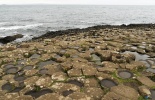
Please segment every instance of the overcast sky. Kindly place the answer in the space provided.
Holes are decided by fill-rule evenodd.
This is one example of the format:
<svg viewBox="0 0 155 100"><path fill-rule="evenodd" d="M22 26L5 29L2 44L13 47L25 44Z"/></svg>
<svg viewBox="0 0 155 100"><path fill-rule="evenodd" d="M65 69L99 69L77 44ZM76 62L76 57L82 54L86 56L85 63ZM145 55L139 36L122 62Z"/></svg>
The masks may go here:
<svg viewBox="0 0 155 100"><path fill-rule="evenodd" d="M84 4L99 5L155 5L155 0L0 0L0 4Z"/></svg>

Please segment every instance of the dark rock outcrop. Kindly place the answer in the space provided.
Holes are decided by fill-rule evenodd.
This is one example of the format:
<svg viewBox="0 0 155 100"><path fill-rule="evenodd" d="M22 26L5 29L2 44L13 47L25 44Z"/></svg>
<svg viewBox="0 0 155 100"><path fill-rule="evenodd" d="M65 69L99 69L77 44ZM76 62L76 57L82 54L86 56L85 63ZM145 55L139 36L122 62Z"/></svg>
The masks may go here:
<svg viewBox="0 0 155 100"><path fill-rule="evenodd" d="M13 41L19 38L22 38L24 36L21 34L17 34L12 36L7 36L3 38L0 38L0 43L1 43L5 44Z"/></svg>

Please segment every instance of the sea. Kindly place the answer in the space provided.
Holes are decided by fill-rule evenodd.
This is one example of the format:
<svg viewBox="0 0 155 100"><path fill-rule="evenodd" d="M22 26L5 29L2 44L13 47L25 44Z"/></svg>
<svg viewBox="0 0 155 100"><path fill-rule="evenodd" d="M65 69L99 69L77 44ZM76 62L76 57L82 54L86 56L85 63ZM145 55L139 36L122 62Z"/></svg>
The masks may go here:
<svg viewBox="0 0 155 100"><path fill-rule="evenodd" d="M124 6L104 5L0 5L0 37L13 36L11 35L19 34L23 34L24 36L23 38L15 40L18 42L25 41L34 38L35 37L41 36L49 31L54 31L71 29L78 28L85 28L98 25L109 25L134 24L155 23L155 6Z"/></svg>

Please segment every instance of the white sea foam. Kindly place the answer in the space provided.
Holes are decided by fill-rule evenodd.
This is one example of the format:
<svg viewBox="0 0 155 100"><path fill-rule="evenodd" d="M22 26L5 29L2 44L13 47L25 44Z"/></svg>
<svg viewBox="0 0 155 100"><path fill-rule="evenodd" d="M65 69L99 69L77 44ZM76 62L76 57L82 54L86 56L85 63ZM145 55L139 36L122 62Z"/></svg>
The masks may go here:
<svg viewBox="0 0 155 100"><path fill-rule="evenodd" d="M33 24L29 25L21 26L16 26L4 27L0 27L0 31L6 31L11 30L24 29L29 29L33 28L44 25L42 24Z"/></svg>

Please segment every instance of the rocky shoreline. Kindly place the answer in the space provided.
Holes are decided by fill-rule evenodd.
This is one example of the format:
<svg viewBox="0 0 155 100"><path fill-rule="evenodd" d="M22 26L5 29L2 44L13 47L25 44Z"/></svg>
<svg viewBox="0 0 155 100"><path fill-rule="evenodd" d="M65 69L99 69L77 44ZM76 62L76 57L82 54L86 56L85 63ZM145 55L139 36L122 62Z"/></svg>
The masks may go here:
<svg viewBox="0 0 155 100"><path fill-rule="evenodd" d="M62 31L53 32L49 32L41 37L35 38L29 41L20 43L14 44L9 43L5 45L0 47L0 88L0 100L10 100L14 98L14 100L143 100L147 99L154 100L155 98L155 53L155 24L130 24L132 25L111 26L107 25L103 26L96 26L84 29L73 29Z"/></svg>

